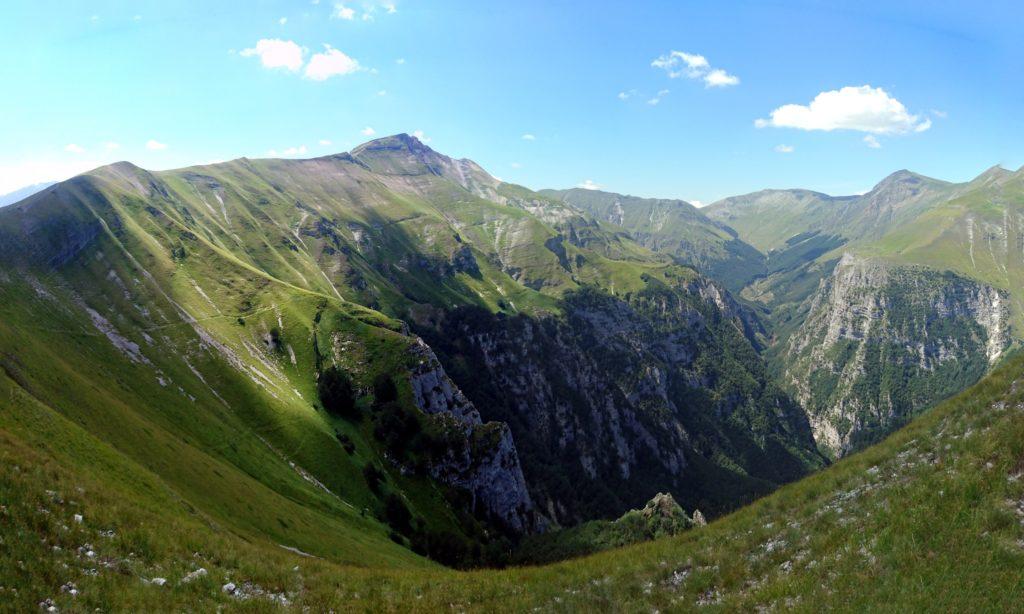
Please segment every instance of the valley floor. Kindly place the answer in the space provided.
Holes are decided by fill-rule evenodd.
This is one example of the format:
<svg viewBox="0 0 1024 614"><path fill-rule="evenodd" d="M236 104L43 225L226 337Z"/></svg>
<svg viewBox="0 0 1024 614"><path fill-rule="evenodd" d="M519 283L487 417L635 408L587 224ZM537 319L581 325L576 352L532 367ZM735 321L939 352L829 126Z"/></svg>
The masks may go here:
<svg viewBox="0 0 1024 614"><path fill-rule="evenodd" d="M30 611L51 606L61 611L270 610L285 608L346 611L592 611L875 610L1010 611L1024 601L1024 387L1017 386L1024 371L1024 358L1018 355L969 390L935 408L887 440L715 522L683 535L543 567L454 572L414 557L384 566L357 567L306 555L296 549L223 528L147 473L57 414L29 416L11 380L0 380L0 610ZM338 559L358 560L359 552L347 552Z"/></svg>

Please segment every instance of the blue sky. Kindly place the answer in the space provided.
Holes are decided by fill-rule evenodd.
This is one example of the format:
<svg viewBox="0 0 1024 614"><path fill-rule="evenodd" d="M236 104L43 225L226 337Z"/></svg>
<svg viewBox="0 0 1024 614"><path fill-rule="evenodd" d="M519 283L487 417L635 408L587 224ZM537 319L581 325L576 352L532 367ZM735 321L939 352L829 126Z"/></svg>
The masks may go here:
<svg viewBox="0 0 1024 614"><path fill-rule="evenodd" d="M420 131L431 146L448 155L473 158L498 177L534 188L592 185L636 195L675 197L704 202L768 187L805 187L838 194L862 191L900 167L945 179L966 180L996 163L1015 169L1024 163L1024 55L1019 8L1012 3L860 2L469 2L413 0L296 0L244 2L6 2L0 32L4 61L0 66L0 193L123 158L155 170L244 156L310 157L346 150L376 135Z"/></svg>

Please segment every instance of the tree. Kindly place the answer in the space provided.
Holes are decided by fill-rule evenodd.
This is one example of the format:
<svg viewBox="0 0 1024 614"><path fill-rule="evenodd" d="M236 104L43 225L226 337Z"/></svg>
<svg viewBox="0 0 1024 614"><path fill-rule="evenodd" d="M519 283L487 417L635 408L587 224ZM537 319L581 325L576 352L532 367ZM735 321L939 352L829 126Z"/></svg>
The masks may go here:
<svg viewBox="0 0 1024 614"><path fill-rule="evenodd" d="M329 413L350 419L358 417L358 413L355 401L355 393L350 378L343 371L333 366L324 370L320 375L317 385L318 394L322 405Z"/></svg>
<svg viewBox="0 0 1024 614"><path fill-rule="evenodd" d="M411 520L412 520L411 514L406 505L398 495L392 493L388 495L385 501L385 520L391 527L400 533L407 535L412 532Z"/></svg>

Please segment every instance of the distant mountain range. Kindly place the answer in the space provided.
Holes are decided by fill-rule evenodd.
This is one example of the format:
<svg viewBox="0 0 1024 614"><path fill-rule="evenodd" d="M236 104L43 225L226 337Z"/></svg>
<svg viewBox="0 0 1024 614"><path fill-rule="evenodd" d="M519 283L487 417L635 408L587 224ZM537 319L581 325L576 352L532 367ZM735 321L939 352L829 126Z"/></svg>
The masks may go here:
<svg viewBox="0 0 1024 614"><path fill-rule="evenodd" d="M24 199L50 186L54 185L55 182L43 182L24 187L0 196L0 207L6 206Z"/></svg>

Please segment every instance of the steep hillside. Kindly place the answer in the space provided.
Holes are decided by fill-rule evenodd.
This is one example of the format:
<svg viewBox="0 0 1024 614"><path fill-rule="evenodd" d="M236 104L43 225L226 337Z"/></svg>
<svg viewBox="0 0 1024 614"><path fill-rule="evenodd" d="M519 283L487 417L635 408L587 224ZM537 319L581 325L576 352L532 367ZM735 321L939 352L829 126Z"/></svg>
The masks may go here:
<svg viewBox="0 0 1024 614"><path fill-rule="evenodd" d="M519 536L559 523L618 516L664 489L713 513L728 510L822 465L805 415L770 381L756 348L764 336L759 321L717 285L566 204L496 180L471 162L445 157L405 134L370 142L350 152L311 160L246 160L156 173L121 162L55 185L0 212L0 364L37 413L72 421L91 445L103 446L220 527L336 561L369 564L382 557L423 565L417 553L454 566L503 561ZM497 365L510 356L538 351L511 336L510 324L536 331L541 346L566 352L565 368L503 373ZM464 346L445 345L463 313L482 314ZM473 364L480 342L506 343L510 354ZM584 474L593 490L561 487ZM492 371L484 383L468 365ZM521 407L508 404L526 390Z"/></svg>
<svg viewBox="0 0 1024 614"><path fill-rule="evenodd" d="M978 379L1020 335L1022 316L1020 290L1015 276L1022 268L1024 249L1013 249L1019 238L1017 209L1024 206L1020 174L996 168L965 184L950 184L904 171L892 174L863 196L834 197L803 191L774 191L727 199L709 207L709 216L735 225L742 238L767 249L766 274L743 289L740 295L764 308L765 321L774 338L768 349L774 372L799 400L814 424L818 443L832 454L842 454L876 440L917 412Z"/></svg>
<svg viewBox="0 0 1024 614"><path fill-rule="evenodd" d="M542 194L558 199L588 213L597 219L626 231L639 243L653 250L671 255L726 285L730 290L737 291L762 272L764 257L758 250L738 238L736 231L726 225L708 218L703 212L685 201L666 199L647 199L595 190L571 189L567 190L542 190Z"/></svg>
<svg viewBox="0 0 1024 614"><path fill-rule="evenodd" d="M0 397L14 399L25 418L0 412L0 517L0 533L8 556L0 557L3 601L20 611L51 605L62 610L141 610L238 608L429 612L453 608L466 611L601 610L678 610L710 606L721 610L794 609L799 611L880 610L1006 611L1015 609L1024 595L1024 484L1021 460L1024 456L1024 360L1015 356L980 384L942 404L889 439L722 519L673 537L549 566L468 572L428 569L346 565L300 553L263 539L241 536L173 495L154 475L87 435L81 427L41 407L5 375L0 374Z"/></svg>
<svg viewBox="0 0 1024 614"><path fill-rule="evenodd" d="M784 358L786 380L808 412L819 444L839 455L873 442L903 424L915 413L969 386L1000 358L1010 342L1006 293L954 274L917 267L896 267L846 254L807 305L805 320L779 351Z"/></svg>

